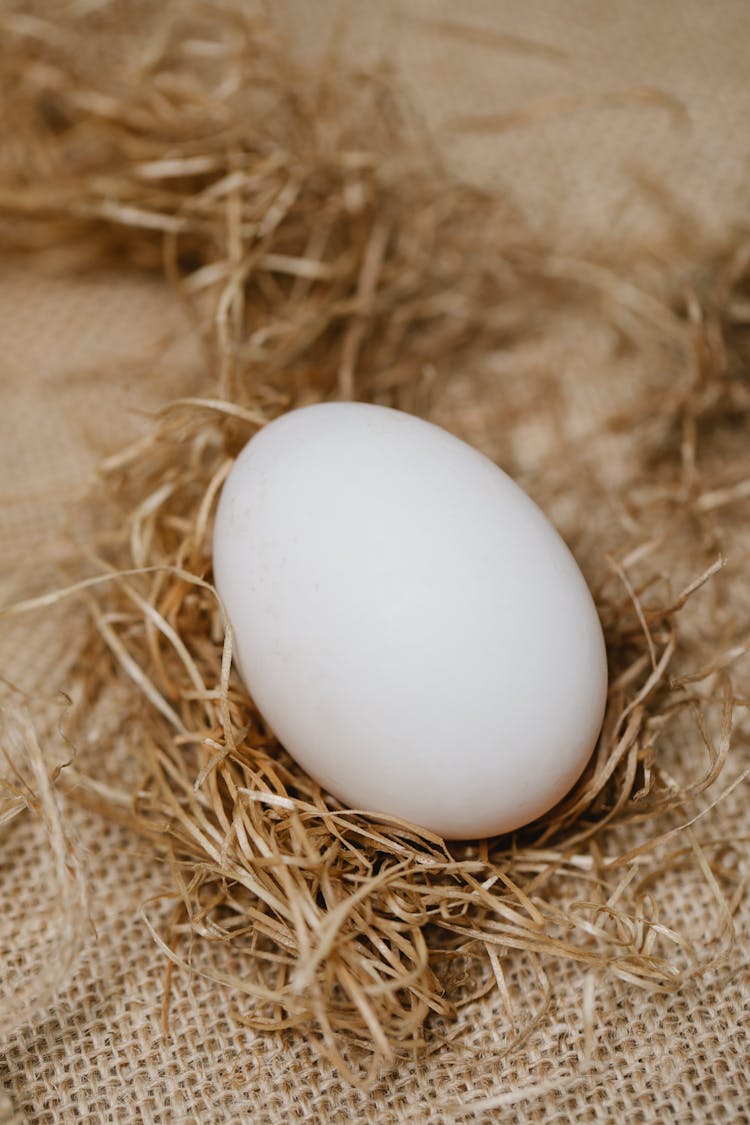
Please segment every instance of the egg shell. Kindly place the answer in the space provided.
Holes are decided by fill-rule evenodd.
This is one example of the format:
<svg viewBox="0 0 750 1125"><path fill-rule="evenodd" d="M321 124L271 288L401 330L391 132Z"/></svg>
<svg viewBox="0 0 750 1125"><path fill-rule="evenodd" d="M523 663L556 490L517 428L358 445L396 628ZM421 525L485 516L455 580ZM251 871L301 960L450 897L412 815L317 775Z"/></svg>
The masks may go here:
<svg viewBox="0 0 750 1125"><path fill-rule="evenodd" d="M538 817L561 799L578 778L593 750L602 721L607 691L606 655L600 623L588 587L568 547L534 502L488 458L443 429L400 411L359 403L329 403L305 407L283 415L258 432L242 450L224 485L217 511L214 536L214 579L233 629L237 668L261 712L286 749L320 784L348 806L404 818L448 838L478 838L512 830Z"/></svg>

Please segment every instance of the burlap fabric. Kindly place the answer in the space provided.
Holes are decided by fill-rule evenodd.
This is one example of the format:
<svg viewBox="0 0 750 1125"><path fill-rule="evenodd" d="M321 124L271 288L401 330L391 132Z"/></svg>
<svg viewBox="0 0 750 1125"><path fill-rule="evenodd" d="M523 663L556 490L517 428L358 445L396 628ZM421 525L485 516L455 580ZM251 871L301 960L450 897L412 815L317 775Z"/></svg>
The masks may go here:
<svg viewBox="0 0 750 1125"><path fill-rule="evenodd" d="M750 902L742 900L736 918L740 944L731 961L673 997L650 996L621 983L597 982L594 1041L587 1045L583 1009L584 979L578 966L558 966L552 1009L519 1051L498 1062L507 1020L496 992L463 1008L449 1046L422 1060L401 1063L367 1093L351 1089L298 1037L264 1037L238 1026L226 998L199 976L174 975L168 1034L162 1028L160 1009L165 961L143 922L140 905L169 881L127 832L67 803L64 814L88 868L94 929L67 985L0 1045L0 1122L294 1122L442 1122L448 1103L463 1103L465 1116L507 1121L740 1121L750 1119ZM476 1L460 9L461 22L486 30L475 38L422 27L417 17L459 18L447 3L356 7L353 37L364 55L381 50L393 58L433 128L451 114L502 113L530 102L542 107L530 128L442 139L451 161L482 180L512 184L538 228L554 226L567 247L610 237L645 237L665 217L648 184L663 184L695 221L722 231L743 220L750 149L746 127L750 106L750 8L744 2L600 5L590 0L522 6ZM4 601L50 548L59 551L98 454L115 447L144 423L126 407L156 403L200 384L200 365L189 346L163 351L181 327L181 311L158 283L118 275L80 281L43 276L25 263L9 263L0 271L0 543ZM53 878L39 823L25 814L0 833L0 1007L21 983L58 955ZM75 610L2 627L2 672L30 691L42 684L47 697L64 688L75 645ZM541 343L535 362L556 363L569 388L570 426L590 429L602 398L613 394L599 344L559 330ZM280 6L306 51L318 49L334 20L333 8L301 3ZM491 448L502 423L502 405L458 397L445 403ZM750 836L746 789L740 786L711 815L716 835ZM627 88L660 89L685 104L687 117L658 104L596 104L603 92ZM668 909L701 926L707 913L693 884L673 882ZM82 753L89 767L97 754L113 753L113 719L101 714ZM530 465L545 436L529 428L519 458ZM748 742L740 730L729 780L739 772ZM509 983L522 991L529 968L519 961ZM152 379L154 351L168 377ZM65 757L52 736L49 753ZM92 384L91 370L110 372Z"/></svg>

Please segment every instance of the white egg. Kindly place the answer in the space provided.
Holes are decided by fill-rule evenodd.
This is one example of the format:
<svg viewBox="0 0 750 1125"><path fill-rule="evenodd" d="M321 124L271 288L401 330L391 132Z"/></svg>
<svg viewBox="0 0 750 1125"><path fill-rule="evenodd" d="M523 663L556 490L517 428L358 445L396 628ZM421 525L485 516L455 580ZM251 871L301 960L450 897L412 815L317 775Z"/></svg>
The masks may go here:
<svg viewBox="0 0 750 1125"><path fill-rule="evenodd" d="M284 746L319 783L348 806L401 817L449 838L475 838L504 832L528 823L559 801L579 777L594 747L602 721L607 687L606 655L599 619L584 579L570 551L535 503L489 459L441 428L401 412L366 404L338 403L311 406L288 413L265 427L244 447L222 490L214 534L214 579L233 628L237 667L258 707Z"/></svg>

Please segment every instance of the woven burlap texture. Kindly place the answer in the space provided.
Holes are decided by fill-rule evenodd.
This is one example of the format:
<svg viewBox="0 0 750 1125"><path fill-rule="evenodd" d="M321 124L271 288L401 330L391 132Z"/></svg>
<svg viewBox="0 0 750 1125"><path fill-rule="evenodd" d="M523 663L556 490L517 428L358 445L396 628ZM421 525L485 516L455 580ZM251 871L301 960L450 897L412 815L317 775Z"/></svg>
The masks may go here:
<svg viewBox="0 0 750 1125"><path fill-rule="evenodd" d="M353 1090L315 1056L303 1038L256 1035L234 1021L225 995L197 975L174 974L168 1035L161 1027L164 959L143 922L140 905L170 882L127 832L68 803L64 815L88 870L94 928L71 980L1 1046L0 1122L295 1122L442 1122L447 1102L464 1102L467 1117L514 1121L740 1121L750 1119L750 904L742 902L736 920L741 943L730 963L677 995L653 997L620 983L597 982L594 1041L585 1049L582 972L574 965L558 967L552 1010L519 1051L498 1063L507 1020L496 992L462 1009L452 1046L421 1061L401 1063L368 1092ZM412 24L395 26L396 6L354 6L353 37L365 53L392 53L423 114L435 129L451 114L502 112L525 103L596 96L610 89L659 87L684 103L688 116L680 124L666 110L585 105L522 130L444 141L450 162L481 180L512 185L538 229L554 227L571 246L611 235L645 237L661 215L649 192L634 193L632 176L667 186L695 220L721 231L742 218L750 145L740 127L750 111L746 63L750 44L750 9L743 2L603 6L590 0L523 6L476 1L461 7L461 22L496 33L498 44L420 27L418 17L458 18L448 3L411 3ZM127 414L128 404L153 405L200 384L201 370L189 347L173 349L161 367L174 375L154 385L150 360L162 342L181 330L181 312L168 292L152 280L115 276L73 282L15 264L0 272L0 554L4 572L3 601L12 595L19 570L25 573L67 529L98 454L117 446L144 422ZM54 885L41 828L32 816L21 816L0 835L0 1003L56 953ZM2 672L27 689L64 690L76 611L2 627ZM566 397L574 428L595 424L599 400L612 393L596 342L580 339L545 339L534 362L555 363L575 391ZM317 49L334 20L334 8L299 3L279 6L307 51ZM503 407L460 397L443 405L491 449ZM749 836L750 821L744 790L740 787L711 816L717 835ZM694 884L674 881L669 908L698 923L704 916ZM109 753L110 719L102 715L84 754ZM523 37L548 45L550 52L515 49L501 37ZM545 437L531 428L525 438L528 460ZM526 969L520 960L510 984L523 989ZM92 384L91 370L108 370L112 377ZM741 731L736 754L747 753Z"/></svg>

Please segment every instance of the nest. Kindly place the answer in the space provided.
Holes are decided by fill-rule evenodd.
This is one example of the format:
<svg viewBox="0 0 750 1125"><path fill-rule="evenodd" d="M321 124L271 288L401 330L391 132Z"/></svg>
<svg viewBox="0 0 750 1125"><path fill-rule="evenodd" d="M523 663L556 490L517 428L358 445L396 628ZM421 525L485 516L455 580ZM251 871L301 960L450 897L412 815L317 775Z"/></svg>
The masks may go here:
<svg viewBox="0 0 750 1125"><path fill-rule="evenodd" d="M193 392L165 406L135 444L109 457L101 467L95 525L83 566L64 589L13 606L14 614L75 596L87 610L64 729L74 747L96 709L118 707L117 733L138 765L131 782L107 774L106 746L94 771L73 760L56 781L69 797L132 827L173 875L174 915L161 932L145 917L165 955L164 1022L173 971L203 972L231 995L233 1018L268 1032L301 1028L353 1083L366 1080L400 1055L441 1049L455 1034L455 1012L491 989L499 990L507 1015L506 1051L516 1050L553 1004L556 962L579 963L587 1027L593 1019L595 983L606 975L653 990L676 990L729 954L740 885L727 858L733 842L700 834L701 794L717 779L729 752L734 697L730 668L747 647L747 620L718 594L731 528L722 518L747 499L748 242L709 248L694 236L686 251L607 247L597 259L569 258L526 231L512 200L455 181L384 74L303 67L273 29L232 4L77 4L70 0L51 21L43 4L6 5L0 18L0 83L13 130L0 147L0 239L5 253L32 255L56 270L134 269L162 274L183 301L203 353L203 373ZM239 449L266 422L292 407L332 398L368 400L429 416L488 448L557 519L592 585L606 634L611 684L604 728L590 765L570 795L541 820L505 838L452 844L411 826L349 811L318 787L277 744L236 676L211 575L211 527L216 498ZM606 325L610 349L632 365L630 392L589 435L559 432L530 468L508 435L555 416L562 388L555 368L532 362L517 379L509 372L526 345L563 323ZM663 907L661 882L689 866L708 890L702 942ZM512 994L507 969L524 957L536 982L525 998ZM605 440L622 465L616 487L603 471ZM498 354L511 358L499 374L485 362Z"/></svg>

